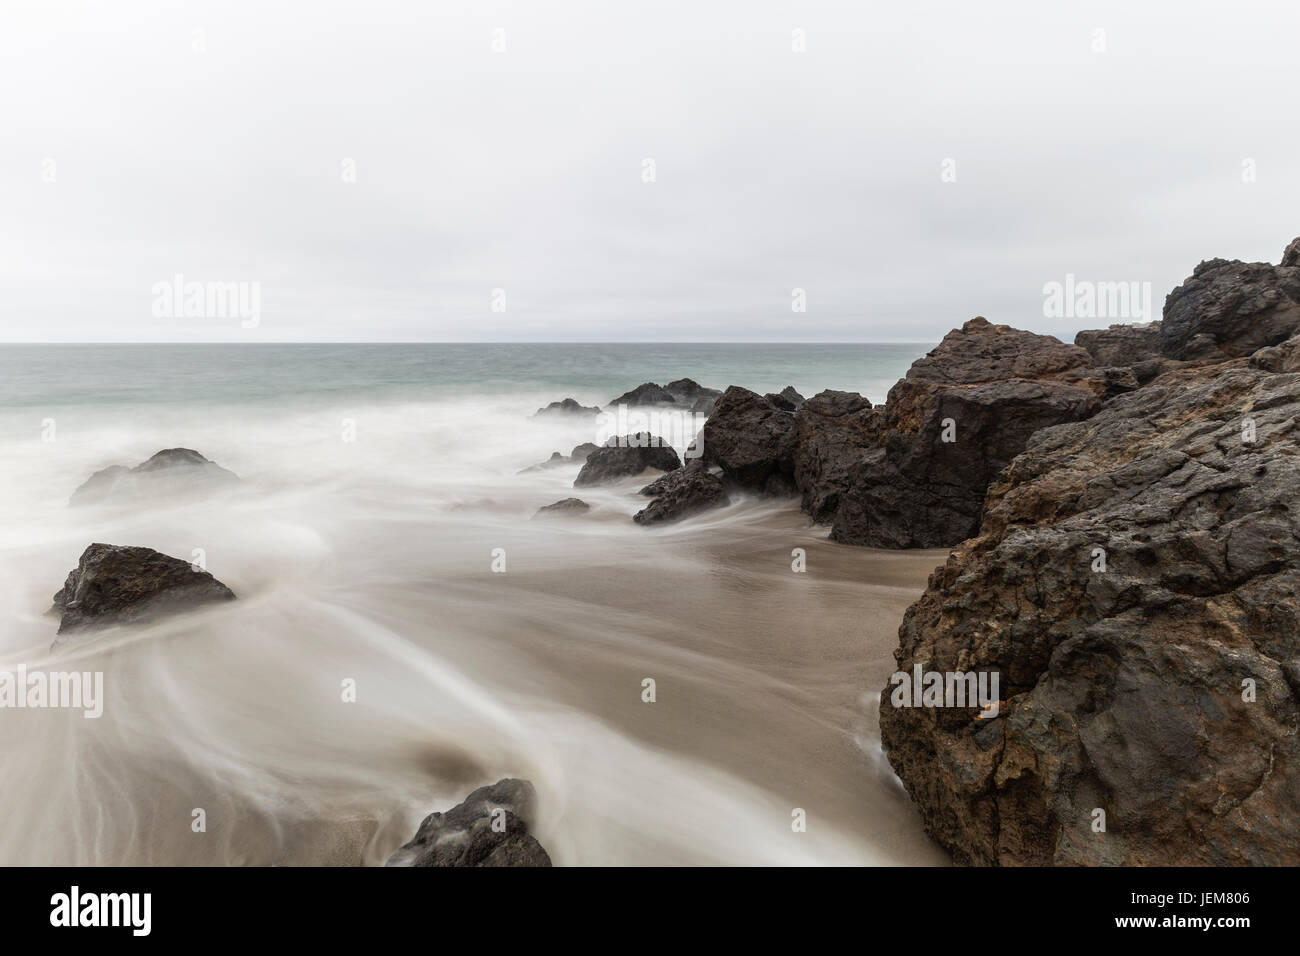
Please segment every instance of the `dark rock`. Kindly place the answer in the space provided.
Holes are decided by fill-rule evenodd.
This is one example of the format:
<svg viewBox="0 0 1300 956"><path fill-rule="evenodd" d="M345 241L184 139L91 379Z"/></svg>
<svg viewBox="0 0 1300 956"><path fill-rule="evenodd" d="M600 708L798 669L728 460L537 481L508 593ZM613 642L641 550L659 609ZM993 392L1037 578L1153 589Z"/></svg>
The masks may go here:
<svg viewBox="0 0 1300 956"><path fill-rule="evenodd" d="M639 494L649 497L653 497L665 494L680 484L690 480L701 470L708 471L707 465L699 458L694 458L684 463L682 467L666 472L639 490Z"/></svg>
<svg viewBox="0 0 1300 956"><path fill-rule="evenodd" d="M801 407L805 400L792 386L788 386L779 393L767 393L764 397L774 406L783 410L792 412L796 411Z"/></svg>
<svg viewBox="0 0 1300 956"><path fill-rule="evenodd" d="M590 510L590 505L581 499L569 497L539 508L533 517L538 518L573 515L585 513Z"/></svg>
<svg viewBox="0 0 1300 956"><path fill-rule="evenodd" d="M715 400L723 393L719 390L702 386L690 378L684 378L669 383L664 386L664 390L673 396L676 403L683 406L690 407L704 401Z"/></svg>
<svg viewBox="0 0 1300 956"><path fill-rule="evenodd" d="M1281 266L1288 267L1300 266L1300 236L1290 242L1284 251L1280 264Z"/></svg>
<svg viewBox="0 0 1300 956"><path fill-rule="evenodd" d="M1075 345L1082 347L1090 354L1093 364L1099 367L1128 367L1140 362L1163 358L1161 339L1161 322L1155 321L1142 324L1113 324L1106 329L1080 331L1075 338Z"/></svg>
<svg viewBox="0 0 1300 956"><path fill-rule="evenodd" d="M1201 362L1221 361L1247 356L1261 348L1278 344L1300 332L1300 266L1289 264L1279 266L1215 259L1199 263L1191 277L1167 295L1161 329L1162 349L1166 357ZM1292 242L1284 259L1294 251Z"/></svg>
<svg viewBox="0 0 1300 956"><path fill-rule="evenodd" d="M1021 450L1032 433L1043 427L1087 418L1097 410L1107 390L1104 375L1078 376L1092 359L1086 351L1053 338L989 323L980 316L947 335L938 347L917 362L892 389L880 418L881 445L863 456L851 475L847 493L840 492L830 538L843 543L889 548L952 546L976 532L986 488Z"/></svg>
<svg viewBox="0 0 1300 956"><path fill-rule="evenodd" d="M234 600L236 595L207 571L195 570L191 564L147 548L94 543L83 552L76 568L69 572L63 587L54 595L52 611L61 612L59 634L96 627L135 623L186 610L207 603Z"/></svg>
<svg viewBox="0 0 1300 956"><path fill-rule="evenodd" d="M675 450L660 438L644 432L610 439L606 446L597 449L589 455L574 482L574 487L584 487L603 483L634 475L638 475L647 468L655 468L666 471L671 471L681 466L681 462Z"/></svg>
<svg viewBox="0 0 1300 956"><path fill-rule="evenodd" d="M612 400L608 405L613 406L624 405L631 406L646 406L675 405L677 401L676 397L670 392L654 383L645 383Z"/></svg>
<svg viewBox="0 0 1300 956"><path fill-rule="evenodd" d="M587 442L576 446L570 451L569 460L572 462L585 462L592 452L596 451L600 446L595 443Z"/></svg>
<svg viewBox="0 0 1300 956"><path fill-rule="evenodd" d="M434 812L424 819L414 837L391 856L385 866L444 867L550 867L552 862L545 850L529 832L534 820L536 794L532 784L524 780L509 778L473 791L464 801L446 812Z"/></svg>
<svg viewBox="0 0 1300 956"><path fill-rule="evenodd" d="M786 495L795 493L793 456L796 444L795 417L790 411L777 407L764 397L738 386L731 386L724 392L703 429L703 458L706 463L720 467L727 479L740 486L768 494Z"/></svg>
<svg viewBox="0 0 1300 956"><path fill-rule="evenodd" d="M642 510L634 515L633 519L637 524L644 525L672 522L696 515L703 511L727 505L730 501L722 480L711 472L697 459L687 466L667 475L647 488L659 486L658 496Z"/></svg>
<svg viewBox="0 0 1300 956"><path fill-rule="evenodd" d="M793 478L802 496L802 510L818 522L830 522L837 510L841 496L848 490L855 470L867 453L879 445L881 438L879 416L869 401L858 393L826 390L803 402L795 416L796 442L793 458Z"/></svg>
<svg viewBox="0 0 1300 956"><path fill-rule="evenodd" d="M601 411L597 406L585 407L572 398L566 398L560 401L553 402L536 412L533 417L566 417L593 418L599 415Z"/></svg>
<svg viewBox="0 0 1300 956"><path fill-rule="evenodd" d="M1300 567L1300 454L1295 423L1300 420L1300 375L1271 373L1238 361L1171 371L1137 391L1111 399L1090 420L1038 430L989 492L979 536L959 546L905 616L895 656L900 670L999 673L1001 709L995 720L975 720L972 710L893 707L889 687L881 694L880 727L889 760L921 810L927 829L960 863L1035 865L1300 865ZM1106 812L1106 832L1092 832L1097 807ZM1253 340L1250 330L1235 327L1231 343ZM1245 680L1257 687L1253 701L1242 700Z"/></svg>
<svg viewBox="0 0 1300 956"><path fill-rule="evenodd" d="M132 468L119 465L110 466L95 473L73 492L69 504L78 505L114 501L146 500L159 497L200 495L232 485L239 480L235 474L209 460L194 450L183 448L161 450L144 462Z"/></svg>

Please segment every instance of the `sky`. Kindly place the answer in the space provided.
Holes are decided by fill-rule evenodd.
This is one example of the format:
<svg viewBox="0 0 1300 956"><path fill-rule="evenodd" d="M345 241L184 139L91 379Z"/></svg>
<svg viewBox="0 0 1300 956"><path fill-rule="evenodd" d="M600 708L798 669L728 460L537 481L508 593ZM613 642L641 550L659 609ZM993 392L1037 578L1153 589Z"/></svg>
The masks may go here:
<svg viewBox="0 0 1300 956"><path fill-rule="evenodd" d="M1300 123L1296 122L1295 42L1300 6L1284 2L912 2L443 2L79 2L4 0L0 7L0 342L205 341L932 341L974 315L1052 335L1149 317L1134 305L1116 314L1062 314L1046 305L1050 283L1149 283L1155 319L1167 294L1204 258L1274 261L1300 230Z"/></svg>

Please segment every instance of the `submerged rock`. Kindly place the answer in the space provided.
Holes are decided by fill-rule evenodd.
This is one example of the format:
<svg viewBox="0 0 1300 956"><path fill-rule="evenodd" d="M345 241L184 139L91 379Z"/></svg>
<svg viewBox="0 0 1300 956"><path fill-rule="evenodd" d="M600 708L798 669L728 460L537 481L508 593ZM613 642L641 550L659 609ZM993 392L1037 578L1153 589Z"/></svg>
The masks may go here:
<svg viewBox="0 0 1300 956"><path fill-rule="evenodd" d="M566 465L585 462L591 453L601 447L593 443L584 443L574 447L568 456L563 455L560 451L555 451L547 461L522 469L516 474L526 474Z"/></svg>
<svg viewBox="0 0 1300 956"><path fill-rule="evenodd" d="M647 382L610 401L609 406L625 405L635 407L650 406L675 405L678 401L673 394L657 384Z"/></svg>
<svg viewBox="0 0 1300 956"><path fill-rule="evenodd" d="M385 866L442 867L548 867L552 865L548 853L528 831L534 820L537 792L527 780L508 778L473 791L462 803L445 812L434 812L424 819L413 838L390 857Z"/></svg>
<svg viewBox="0 0 1300 956"><path fill-rule="evenodd" d="M69 572L63 587L54 595L52 611L62 613L58 634L111 625L135 623L186 610L208 603L235 600L235 593L206 571L195 569L191 564L147 548L94 543L83 552L76 568Z"/></svg>
<svg viewBox="0 0 1300 956"><path fill-rule="evenodd" d="M585 407L572 398L566 398L560 401L553 402L536 412L533 417L563 417L594 418L602 412L598 406Z"/></svg>
<svg viewBox="0 0 1300 956"><path fill-rule="evenodd" d="M235 484L239 479L234 473L218 465L192 449L174 448L160 451L144 462L132 468L119 465L110 466L94 473L71 495L70 504L79 505L113 501L145 500L159 497L203 494Z"/></svg>
<svg viewBox="0 0 1300 956"><path fill-rule="evenodd" d="M671 472L682 464L675 450L661 438L643 432L610 439L606 446L597 449L589 455L574 482L574 487L590 486L640 474L648 467Z"/></svg>
<svg viewBox="0 0 1300 956"><path fill-rule="evenodd" d="M533 517L540 518L582 514L590 510L590 505L581 499L569 497L539 508Z"/></svg>

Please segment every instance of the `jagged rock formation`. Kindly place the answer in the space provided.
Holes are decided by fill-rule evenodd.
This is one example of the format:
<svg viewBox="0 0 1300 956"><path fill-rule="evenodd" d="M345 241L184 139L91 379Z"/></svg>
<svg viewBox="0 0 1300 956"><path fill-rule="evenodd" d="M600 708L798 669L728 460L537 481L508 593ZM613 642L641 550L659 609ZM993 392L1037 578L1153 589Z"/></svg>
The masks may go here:
<svg viewBox="0 0 1300 956"><path fill-rule="evenodd" d="M1247 356L1261 348L1279 344L1300 331L1300 264L1278 265L1214 259L1200 263L1189 278L1167 295L1161 327L1162 351L1166 357L1199 362L1212 362ZM1284 264L1294 258L1292 244L1284 255Z"/></svg>
<svg viewBox="0 0 1300 956"><path fill-rule="evenodd" d="M1090 354L1093 364L1100 368L1113 367L1130 367L1140 362L1163 359L1160 321L1141 324L1113 324L1106 329L1081 331L1075 336L1074 344L1083 348Z"/></svg>
<svg viewBox="0 0 1300 956"><path fill-rule="evenodd" d="M426 817L411 840L396 851L385 866L442 867L551 867L549 855L529 831L534 821L537 792L527 780L508 778L473 791L462 803L445 812L435 812Z"/></svg>
<svg viewBox="0 0 1300 956"><path fill-rule="evenodd" d="M75 569L70 571L62 588L54 595L52 611L61 614L59 634L118 624L136 623L193 608L208 603L235 600L234 593L205 570L196 570L191 564L147 548L94 543L85 549Z"/></svg>
<svg viewBox="0 0 1300 956"><path fill-rule="evenodd" d="M959 862L979 864L1300 865L1300 558L1300 375L1293 374L1300 338L1274 343L1291 307L1262 286L1290 281L1284 270L1213 261L1169 297L1161 337L1166 352L1210 364L1178 365L1136 391L1110 398L1090 419L1037 430L989 491L978 535L957 548L904 618L896 657L901 671L980 672L1000 675L1000 713L989 720L966 708L894 707L889 686L881 693L881 735L889 760L920 808L928 830ZM1230 356L1262 343L1249 361Z"/></svg>
<svg viewBox="0 0 1300 956"><path fill-rule="evenodd" d="M70 505L146 500L170 496L200 495L238 483L238 476L191 449L173 448L159 451L147 460L131 468L120 465L110 466L94 473L71 494Z"/></svg>
<svg viewBox="0 0 1300 956"><path fill-rule="evenodd" d="M637 524L648 525L677 521L716 507L724 506L730 503L723 481L712 473L701 459L694 459L683 467L667 473L641 490L641 494L654 497L652 502L634 515L633 519Z"/></svg>

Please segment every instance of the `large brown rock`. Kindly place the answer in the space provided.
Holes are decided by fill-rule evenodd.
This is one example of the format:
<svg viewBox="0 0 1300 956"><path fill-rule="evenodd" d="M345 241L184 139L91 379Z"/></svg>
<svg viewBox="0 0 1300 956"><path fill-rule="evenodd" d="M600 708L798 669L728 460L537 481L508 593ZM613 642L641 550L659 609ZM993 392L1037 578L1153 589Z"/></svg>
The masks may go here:
<svg viewBox="0 0 1300 956"><path fill-rule="evenodd" d="M435 812L426 817L411 840L396 851L385 866L443 867L551 867L549 855L529 831L534 819L536 796L534 787L526 780L507 778L474 791L461 803L446 812Z"/></svg>
<svg viewBox="0 0 1300 956"><path fill-rule="evenodd" d="M1284 253L1282 266L1215 259L1200 263L1189 278L1167 295L1161 326L1162 351L1169 358L1202 362L1222 361L1251 354L1263 347L1278 344L1300 332L1300 264L1297 260L1297 243L1293 241Z"/></svg>
<svg viewBox="0 0 1300 956"><path fill-rule="evenodd" d="M1088 368L1092 358L1085 349L1044 336L990 323L979 316L945 336L941 344L917 362L891 390L879 422L882 444L862 457L840 499L832 523L831 538L844 543L889 548L952 546L976 532L986 489L1037 429L1092 416L1109 390L1104 376Z"/></svg>
<svg viewBox="0 0 1300 956"><path fill-rule="evenodd" d="M928 831L963 864L1300 865L1300 453L1294 424L1300 420L1300 375L1270 373L1238 362L1168 373L1142 389L1110 400L1091 420L1038 430L989 494L980 535L958 547L905 617L896 656L900 670L998 673L1002 700L997 718L976 720L973 710L892 706L890 686L881 694L880 731L890 762L921 810Z"/></svg>
<svg viewBox="0 0 1300 956"><path fill-rule="evenodd" d="M234 600L234 593L205 570L198 570L189 563L147 548L94 543L83 552L76 568L69 572L63 587L54 595L52 610L61 614L59 634L118 624L136 623L187 610L204 604Z"/></svg>

